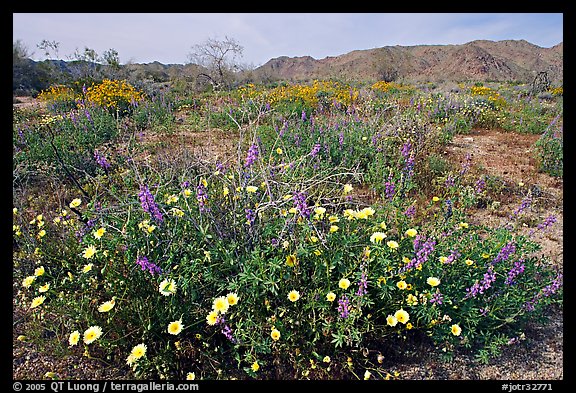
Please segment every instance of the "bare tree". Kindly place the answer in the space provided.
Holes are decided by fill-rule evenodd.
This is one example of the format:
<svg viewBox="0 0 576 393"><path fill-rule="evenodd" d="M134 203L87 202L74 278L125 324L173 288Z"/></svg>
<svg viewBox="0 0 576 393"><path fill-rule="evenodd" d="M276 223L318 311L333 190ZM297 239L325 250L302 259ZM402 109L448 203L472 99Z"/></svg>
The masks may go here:
<svg viewBox="0 0 576 393"><path fill-rule="evenodd" d="M229 88L239 67L237 59L242 57L243 48L237 41L232 38L225 36L225 40L220 40L213 38L208 39L203 43L192 46L192 51L188 56L191 63L195 63L205 68L206 72L200 73L197 77L207 79L212 85L215 90L224 87Z"/></svg>

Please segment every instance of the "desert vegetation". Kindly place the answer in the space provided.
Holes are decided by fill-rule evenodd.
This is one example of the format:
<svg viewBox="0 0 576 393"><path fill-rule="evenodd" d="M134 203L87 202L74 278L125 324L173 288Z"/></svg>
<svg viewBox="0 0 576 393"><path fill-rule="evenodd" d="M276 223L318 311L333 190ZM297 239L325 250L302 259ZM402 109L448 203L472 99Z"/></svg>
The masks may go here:
<svg viewBox="0 0 576 393"><path fill-rule="evenodd" d="M537 202L536 188L505 185L480 171L470 153L459 163L448 161L442 153L453 139L479 129L498 129L511 135L537 135L533 156L539 171L553 178L563 178L563 86L533 95L529 84L468 82L446 85L377 81L370 83L320 80L304 83L245 84L226 90L199 92L185 82L156 84L104 78L49 86L38 94L39 106L13 110L13 268L15 325L24 323L27 331L18 338L32 344L37 352L50 351L60 357L80 355L124 371L129 379L401 379L383 348L402 348L415 340L423 340L436 357L447 362L459 351L471 353L479 364L489 362L523 339L528 323L541 323L562 313L563 264L541 253L540 239L560 218L552 214L530 221L526 214ZM479 210L496 209L503 191L517 203L500 226L471 218Z"/></svg>

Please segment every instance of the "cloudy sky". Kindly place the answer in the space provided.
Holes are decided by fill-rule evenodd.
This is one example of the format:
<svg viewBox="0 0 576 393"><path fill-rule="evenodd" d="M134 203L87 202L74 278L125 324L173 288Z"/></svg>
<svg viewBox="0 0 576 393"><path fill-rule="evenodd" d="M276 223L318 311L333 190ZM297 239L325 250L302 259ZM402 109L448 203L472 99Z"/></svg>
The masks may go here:
<svg viewBox="0 0 576 393"><path fill-rule="evenodd" d="M491 40L522 39L542 47L551 47L563 41L563 13L558 13L13 13L13 42L20 40L36 60L45 59L45 54L36 46L43 40L59 42L58 53L51 58L70 59L77 50L82 51L87 47L100 54L114 48L119 54L120 62L146 63L156 61L166 64L173 63L185 64L194 45L203 43L210 38L222 40L230 36L244 48L241 63L258 67L273 58L281 56L311 56L317 59L344 54L355 50L397 45L407 46L426 44L461 44L478 39Z"/></svg>

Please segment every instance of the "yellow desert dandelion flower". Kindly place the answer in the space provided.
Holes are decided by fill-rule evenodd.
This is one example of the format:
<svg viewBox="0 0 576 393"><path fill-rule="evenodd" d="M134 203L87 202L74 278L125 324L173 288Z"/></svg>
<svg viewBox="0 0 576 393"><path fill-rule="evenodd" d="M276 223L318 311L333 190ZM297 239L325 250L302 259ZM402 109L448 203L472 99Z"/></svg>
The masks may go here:
<svg viewBox="0 0 576 393"><path fill-rule="evenodd" d="M50 283L46 283L46 284L40 287L39 288L38 290L40 293L44 293L48 291L50 287Z"/></svg>
<svg viewBox="0 0 576 393"><path fill-rule="evenodd" d="M396 326L396 325L398 321L396 317L392 315L388 315L386 319L388 325L392 327Z"/></svg>
<svg viewBox="0 0 576 393"><path fill-rule="evenodd" d="M229 305L229 301L228 303L227 297L222 296L214 299L213 304L213 310L221 313L224 314L228 311Z"/></svg>
<svg viewBox="0 0 576 393"><path fill-rule="evenodd" d="M394 317L401 323L406 324L407 321L408 323L409 317L409 313L402 309L399 309L394 315Z"/></svg>
<svg viewBox="0 0 576 393"><path fill-rule="evenodd" d="M134 358L136 360L137 360L146 355L147 347L145 344L142 343L137 345L132 349L131 354Z"/></svg>
<svg viewBox="0 0 576 393"><path fill-rule="evenodd" d="M441 256L440 258L439 256L439 261L442 263L446 263L448 260L449 259L445 256Z"/></svg>
<svg viewBox="0 0 576 393"><path fill-rule="evenodd" d="M228 195L229 193L229 188L226 186L224 186L223 189L223 195L224 197Z"/></svg>
<svg viewBox="0 0 576 393"><path fill-rule="evenodd" d="M83 337L84 341L85 342L83 343L90 344L99 338L102 334L102 329L98 326L91 326L85 331Z"/></svg>
<svg viewBox="0 0 576 393"><path fill-rule="evenodd" d="M71 208L75 208L81 205L81 203L82 203L80 198L76 198L72 200L69 205Z"/></svg>
<svg viewBox="0 0 576 393"><path fill-rule="evenodd" d="M40 305L45 301L46 297L44 296L37 296L39 297L35 297L32 301L30 308L34 308L39 306Z"/></svg>
<svg viewBox="0 0 576 393"><path fill-rule="evenodd" d="M74 331L75 332L70 333L68 341L70 346L74 346L77 345L80 339L80 334L78 330Z"/></svg>
<svg viewBox="0 0 576 393"><path fill-rule="evenodd" d="M251 368L253 372L257 372L258 371L260 367L257 361L255 361L251 366Z"/></svg>
<svg viewBox="0 0 576 393"><path fill-rule="evenodd" d="M136 361L136 360L132 354L129 354L126 360L127 365L132 366Z"/></svg>
<svg viewBox="0 0 576 393"><path fill-rule="evenodd" d="M411 306L414 306L418 304L418 298L412 294L409 294L407 298L407 304Z"/></svg>
<svg viewBox="0 0 576 393"><path fill-rule="evenodd" d="M22 286L26 288L30 287L35 280L36 278L36 276L27 276L22 282Z"/></svg>
<svg viewBox="0 0 576 393"><path fill-rule="evenodd" d="M87 259L89 259L93 257L96 254L97 250L93 245L88 246L83 252L82 256Z"/></svg>
<svg viewBox="0 0 576 393"><path fill-rule="evenodd" d="M274 341L278 341L279 340L281 335L279 331L275 328L273 328L271 332L271 337Z"/></svg>
<svg viewBox="0 0 576 393"><path fill-rule="evenodd" d="M465 228L465 229L469 228L469 224L464 222L460 222L459 225L460 228Z"/></svg>
<svg viewBox="0 0 576 393"><path fill-rule="evenodd" d="M164 279L159 285L159 291L163 296L167 296L171 295L175 293L177 288L176 282L172 279Z"/></svg>
<svg viewBox="0 0 576 393"><path fill-rule="evenodd" d="M377 244L381 243L384 238L386 238L386 234L382 232L375 232L371 235L370 240L371 242L375 244Z"/></svg>
<svg viewBox="0 0 576 393"><path fill-rule="evenodd" d="M189 189L185 189L184 191L183 189L183 194L185 198L187 198L191 196L192 195L192 191Z"/></svg>
<svg viewBox="0 0 576 393"><path fill-rule="evenodd" d="M93 266L93 265L94 264L90 263L86 265L82 268L83 273L87 273L87 272L91 271L91 270Z"/></svg>
<svg viewBox="0 0 576 393"><path fill-rule="evenodd" d="M320 218L325 214L326 210L324 207L316 207L314 210L315 214L317 214Z"/></svg>
<svg viewBox="0 0 576 393"><path fill-rule="evenodd" d="M40 232L39 230L38 236L37 234L38 238L41 238L45 236L46 234L46 232L43 228Z"/></svg>
<svg viewBox="0 0 576 393"><path fill-rule="evenodd" d="M208 325L213 326L215 325L218 319L218 315L217 311L212 310L207 316L206 319Z"/></svg>
<svg viewBox="0 0 576 393"><path fill-rule="evenodd" d="M104 234L105 234L106 230L103 226L96 231L94 233L94 237L97 239L101 239Z"/></svg>
<svg viewBox="0 0 576 393"><path fill-rule="evenodd" d="M292 254L291 254L286 257L286 263L289 267L293 267L296 264L297 260L296 255Z"/></svg>
<svg viewBox="0 0 576 393"><path fill-rule="evenodd" d="M112 300L104 302L98 307L98 311L101 312L109 312L115 305L115 299L113 298Z"/></svg>
<svg viewBox="0 0 576 393"><path fill-rule="evenodd" d="M345 184L343 188L343 193L346 194L350 193L353 189L353 186L350 184Z"/></svg>
<svg viewBox="0 0 576 393"><path fill-rule="evenodd" d="M417 231L415 229L411 228L409 229L404 233L408 236L411 237L415 237L417 235Z"/></svg>
<svg viewBox="0 0 576 393"><path fill-rule="evenodd" d="M255 193L258 189L258 187L254 186L247 186L246 188L246 192L251 193Z"/></svg>
<svg viewBox="0 0 576 393"><path fill-rule="evenodd" d="M346 290L350 285L350 281L348 279L344 278L342 278L339 282L339 287L342 289Z"/></svg>
<svg viewBox="0 0 576 393"><path fill-rule="evenodd" d="M167 332L173 335L177 335L182 331L183 327L181 319L176 321L174 321L170 322L167 328Z"/></svg>
<svg viewBox="0 0 576 393"><path fill-rule="evenodd" d="M328 218L329 222L332 223L338 223L340 221L338 217L334 215L330 215Z"/></svg>
<svg viewBox="0 0 576 393"><path fill-rule="evenodd" d="M399 289L404 290L407 288L407 284L404 280L400 281L396 284Z"/></svg>
<svg viewBox="0 0 576 393"><path fill-rule="evenodd" d="M440 280L436 277L428 277L427 280L427 282L430 286L435 287L439 285L440 284Z"/></svg>
<svg viewBox="0 0 576 393"><path fill-rule="evenodd" d="M470 259L466 259L465 262L467 266L470 266L474 264L474 261Z"/></svg>
<svg viewBox="0 0 576 393"><path fill-rule="evenodd" d="M299 292L295 290L291 290L288 295L288 299L292 302L297 302L295 301L299 300L300 296Z"/></svg>
<svg viewBox="0 0 576 393"><path fill-rule="evenodd" d="M332 302L335 300L336 296L336 294L332 292L329 292L326 296L327 301Z"/></svg>
<svg viewBox="0 0 576 393"><path fill-rule="evenodd" d="M195 373L193 372L188 372L186 376L186 380L195 380Z"/></svg>
<svg viewBox="0 0 576 393"><path fill-rule="evenodd" d="M435 202L438 202L440 199L436 196L435 196L431 199Z"/></svg>
<svg viewBox="0 0 576 393"><path fill-rule="evenodd" d="M461 333L462 329L457 324L453 324L451 327L451 333L456 336L459 336Z"/></svg>
<svg viewBox="0 0 576 393"><path fill-rule="evenodd" d="M34 274L36 276L42 276L45 272L45 270L43 266L39 266L41 267L36 268Z"/></svg>
<svg viewBox="0 0 576 393"><path fill-rule="evenodd" d="M179 200L178 196L177 196L173 194L168 197L166 203L169 205L173 203L179 202L177 201Z"/></svg>
<svg viewBox="0 0 576 393"><path fill-rule="evenodd" d="M339 227L335 225L331 225L329 231L332 233L338 231Z"/></svg>
<svg viewBox="0 0 576 393"><path fill-rule="evenodd" d="M280 155L283 154L283 150L281 148L277 148L276 151L276 153Z"/></svg>
<svg viewBox="0 0 576 393"><path fill-rule="evenodd" d="M387 242L388 247L392 249L392 250L396 250L399 246L399 245L396 241L392 240Z"/></svg>
<svg viewBox="0 0 576 393"><path fill-rule="evenodd" d="M239 299L236 293L232 292L233 293L228 293L226 297L227 300L229 305L232 306L233 306L237 304Z"/></svg>

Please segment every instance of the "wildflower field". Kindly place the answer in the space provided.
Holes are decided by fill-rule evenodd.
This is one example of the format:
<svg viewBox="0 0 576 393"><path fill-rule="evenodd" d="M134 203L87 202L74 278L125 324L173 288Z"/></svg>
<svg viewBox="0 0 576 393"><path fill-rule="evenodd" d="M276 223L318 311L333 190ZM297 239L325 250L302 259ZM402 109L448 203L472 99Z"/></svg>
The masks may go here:
<svg viewBox="0 0 576 393"><path fill-rule="evenodd" d="M549 230L562 224L562 217L545 210L551 204L541 186L526 178L511 183L489 173L475 162L475 154L464 149L459 160L450 160L445 153L458 140L474 139L478 130L497 130L511 140L527 136L534 139L529 158L539 175L560 183L563 178L563 99L561 86L535 97L528 85L508 83L462 83L446 88L432 84L412 85L380 81L372 84L320 81L298 84L244 85L227 92L196 93L179 83L169 87L133 86L124 81L106 80L90 85L55 86L37 96L43 107L13 109L13 308L15 337L38 353L48 352L58 358L87 358L128 379L404 379L391 359L413 342L423 342L439 361L451 362L458 353L470 353L478 364L486 364L527 339L526 329L562 315L563 262L541 250ZM40 368L25 378L67 378L63 371ZM487 210L503 218L499 223L480 219Z"/></svg>

